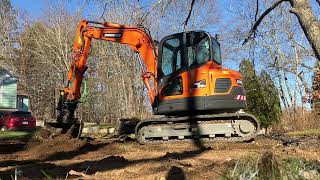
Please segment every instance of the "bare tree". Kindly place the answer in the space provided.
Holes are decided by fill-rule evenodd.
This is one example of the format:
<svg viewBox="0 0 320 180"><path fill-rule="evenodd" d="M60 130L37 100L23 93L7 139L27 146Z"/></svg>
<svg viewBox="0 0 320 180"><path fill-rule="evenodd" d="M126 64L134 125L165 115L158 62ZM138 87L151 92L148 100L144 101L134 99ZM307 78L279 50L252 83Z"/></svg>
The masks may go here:
<svg viewBox="0 0 320 180"><path fill-rule="evenodd" d="M300 25L310 44L313 50L315 55L320 62L320 24L319 20L317 20L312 10L309 0L277 0L264 12L261 15L252 27L247 38L245 39L244 43L246 43L254 32L255 32L262 21L268 14L282 3L285 2L289 2L291 6L291 8L290 12L294 14L295 14L299 21Z"/></svg>
<svg viewBox="0 0 320 180"><path fill-rule="evenodd" d="M74 30L79 20L79 15L70 15L63 4L51 4L44 13L41 21L27 23L19 39L19 46L18 51L20 56L16 64L19 74L20 83L19 84L21 88L29 92L32 103L30 108L33 110L34 114L40 117L50 118L54 117L56 105L59 89L63 88L69 66L71 61L73 38L75 34Z"/></svg>
<svg viewBox="0 0 320 180"><path fill-rule="evenodd" d="M311 66L316 59L312 49L303 33L299 23L295 16L289 13L291 6L289 3L279 5L268 14L259 25L259 31L256 33L255 38L251 38L249 42L251 42L241 46L242 39L250 29L245 29L248 27L252 27L255 23L254 19L256 12L256 4L253 4L252 1L243 1L240 3L237 1L233 3L232 10L239 18L234 25L223 37L223 43L227 44L226 55L228 59L239 60L245 56L252 60L255 59L257 71L267 70L269 74L271 74L276 82L279 94L282 100L283 107L288 108L296 108L303 105L303 103L298 103L299 96L304 96L309 93L309 87L310 81L307 77L312 75L315 69ZM268 7L272 6L272 2L266 0L264 1L260 0L259 3L260 3L259 7ZM307 76L302 76L301 74L305 74Z"/></svg>
<svg viewBox="0 0 320 180"><path fill-rule="evenodd" d="M14 43L16 42L17 34L17 30L16 13L13 9L13 8L9 0L1 0L0 3L0 25L1 29L0 34L0 66L2 66L9 70L15 72L14 63L14 61L16 57L14 51Z"/></svg>
<svg viewBox="0 0 320 180"><path fill-rule="evenodd" d="M143 26L151 29L151 33L155 36L158 28L167 33L169 29L171 33L172 32L178 32L186 30L196 30L203 29L215 23L219 20L220 14L219 8L217 8L217 0L201 0L197 1L191 0L184 1L172 0L153 0L146 3L138 1L116 0L92 0L103 8L102 12L108 12L112 11L117 10L118 13L112 14L103 13L103 16L98 19L110 20L111 19L116 19L115 17L121 12L128 12L127 15L128 16L126 24L131 24L139 26ZM160 33L160 37L165 35Z"/></svg>
<svg viewBox="0 0 320 180"><path fill-rule="evenodd" d="M31 94L32 108L34 114L40 118L53 118L59 89L63 88L72 55L72 47L77 24L82 16L81 11L77 14L73 14L66 8L68 1L51 1L51 3L44 12L41 19L36 21L27 23L19 38L19 62L16 63L23 87ZM124 45L108 42L93 40L90 56L87 62L88 68L85 77L87 96L82 98L77 115L81 117L85 121L108 122L121 118L144 118L151 115L151 110L144 86L140 76L141 72L140 66L137 60L137 55ZM102 13L91 14L92 19L98 21L107 21L116 23L147 27L150 31L152 36L157 39L177 31L183 29L185 19L189 12L191 6L190 1L177 2L179 1L160 0L151 2L150 6L146 8L142 2L134 1L128 1L120 6L113 6L113 1L101 1L101 3L108 2L107 6L103 6ZM211 18L217 16L216 11L213 11L215 1L203 1L195 1L190 12L190 17L186 25L188 30L204 27L216 22L218 18ZM202 19L196 18L201 15L207 18ZM206 6L211 7L206 10Z"/></svg>

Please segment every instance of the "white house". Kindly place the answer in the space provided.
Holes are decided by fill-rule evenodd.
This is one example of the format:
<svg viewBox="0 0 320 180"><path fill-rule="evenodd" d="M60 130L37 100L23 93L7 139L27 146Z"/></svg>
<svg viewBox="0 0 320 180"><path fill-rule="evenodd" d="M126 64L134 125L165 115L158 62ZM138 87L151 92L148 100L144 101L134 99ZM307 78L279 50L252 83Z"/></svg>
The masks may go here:
<svg viewBox="0 0 320 180"><path fill-rule="evenodd" d="M13 76L10 72L0 67L0 109L3 110L13 110L28 111L29 107L29 97L25 94L27 93L17 93L17 85L18 81L17 77Z"/></svg>

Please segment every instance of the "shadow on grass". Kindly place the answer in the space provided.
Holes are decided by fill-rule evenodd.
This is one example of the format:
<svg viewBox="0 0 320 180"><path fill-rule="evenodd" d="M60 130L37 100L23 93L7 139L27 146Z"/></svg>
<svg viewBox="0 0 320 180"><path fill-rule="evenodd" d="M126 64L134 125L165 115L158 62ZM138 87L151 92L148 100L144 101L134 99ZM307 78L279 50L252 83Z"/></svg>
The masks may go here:
<svg viewBox="0 0 320 180"><path fill-rule="evenodd" d="M35 164L48 161L65 160L71 159L79 155L94 151L96 151L106 146L111 143L104 143L95 145L88 143L76 150L67 152L58 152L51 155L47 157L42 159L26 160L16 160L0 161L0 167L15 166L19 165L18 166L30 164Z"/></svg>
<svg viewBox="0 0 320 180"><path fill-rule="evenodd" d="M23 150L28 142L32 139L33 136L36 131L37 130L31 130L27 131L0 131L0 154L8 154Z"/></svg>

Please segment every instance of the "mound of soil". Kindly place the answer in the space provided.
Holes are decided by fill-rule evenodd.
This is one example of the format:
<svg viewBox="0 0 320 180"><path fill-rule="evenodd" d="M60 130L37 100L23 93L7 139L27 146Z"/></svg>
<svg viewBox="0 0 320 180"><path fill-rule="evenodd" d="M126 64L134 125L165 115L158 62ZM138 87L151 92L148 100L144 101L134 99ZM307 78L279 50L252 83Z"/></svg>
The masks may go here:
<svg viewBox="0 0 320 180"><path fill-rule="evenodd" d="M42 141L43 140L48 140L50 138L51 134L51 132L47 129L43 128L39 130L34 134L33 138L34 140L38 140Z"/></svg>
<svg viewBox="0 0 320 180"><path fill-rule="evenodd" d="M141 145L135 142L118 143L115 139L74 139L67 135L53 136L42 130L38 135L44 139L40 141L31 140L23 151L14 152L10 151L4 154L0 154L0 179L11 179L17 167L23 173L19 177L27 179L46 179L46 174L55 179L65 179L68 173L68 179L84 178L85 179L157 179L217 179L227 173L232 173L241 158L254 157L259 157L253 166L260 167L265 173L260 173L261 178L266 179L265 176L270 179L270 172L279 172L278 164L284 159L291 158L295 158L304 159L308 162L314 161L318 162L320 152L319 148L320 140L316 137L307 137L296 139L281 136L273 137L265 137L261 136L252 142L246 143L216 143L210 144L210 148L199 147L194 143L170 143ZM304 171L305 176L318 175L319 169L316 163L309 164L304 167L313 167ZM15 148L11 142L3 145Z"/></svg>
<svg viewBox="0 0 320 180"><path fill-rule="evenodd" d="M28 145L26 149L23 153L23 155L28 157L32 157L32 159L50 159L51 156L57 156L58 153L71 152L76 151L88 144L87 143L87 141L80 139L76 139L71 137L71 136L64 134L57 136L52 139L47 139L41 143L35 145L31 141L32 145ZM47 136L47 134L43 133L42 134L42 135Z"/></svg>

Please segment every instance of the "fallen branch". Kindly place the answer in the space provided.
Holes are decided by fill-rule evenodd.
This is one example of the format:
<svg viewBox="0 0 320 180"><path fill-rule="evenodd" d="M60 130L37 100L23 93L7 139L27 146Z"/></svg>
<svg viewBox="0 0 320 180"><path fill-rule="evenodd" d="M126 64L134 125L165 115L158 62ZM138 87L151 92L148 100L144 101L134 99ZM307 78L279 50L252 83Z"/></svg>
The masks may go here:
<svg viewBox="0 0 320 180"><path fill-rule="evenodd" d="M267 15L280 4L285 1L288 1L286 0L279 0L277 1L273 4L263 13L262 14L255 23L249 32L247 37L245 39L243 43L242 44L242 45L246 44L249 40L252 34L255 33L255 32L262 21L266 15Z"/></svg>
<svg viewBox="0 0 320 180"><path fill-rule="evenodd" d="M80 176L84 177L88 177L90 176L82 172L78 172L73 170L70 170L69 173L71 175Z"/></svg>

